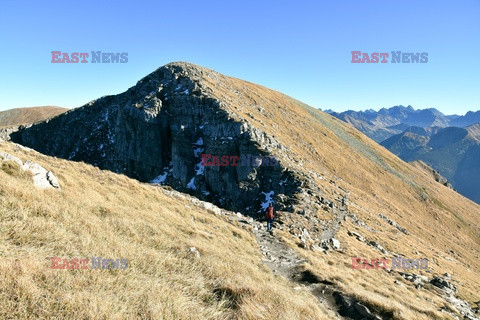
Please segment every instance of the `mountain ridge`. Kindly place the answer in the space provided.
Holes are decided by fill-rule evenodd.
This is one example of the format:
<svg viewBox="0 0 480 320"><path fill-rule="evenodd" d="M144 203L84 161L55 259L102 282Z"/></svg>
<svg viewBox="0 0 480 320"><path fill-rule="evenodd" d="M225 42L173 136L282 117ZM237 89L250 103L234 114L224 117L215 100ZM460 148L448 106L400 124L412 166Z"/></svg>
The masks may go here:
<svg viewBox="0 0 480 320"><path fill-rule="evenodd" d="M163 184L229 210L256 217L270 196L281 213L276 232L283 242L307 259L310 272L322 274L322 279L334 283L341 296L357 297L372 310L378 309L399 318L442 318L440 311L448 301L443 291L435 291L435 277L448 272L461 282L454 296L472 303L478 300L479 244L479 206L436 181L429 171L406 163L374 142L359 131L338 119L273 90L245 81L222 75L209 69L185 63L173 63L160 68L143 78L134 86L119 95L103 97L48 121L22 128L11 135L13 141L49 155L70 160L61 163L75 167L83 162L146 182L153 178L167 174ZM428 271L417 271L429 280L419 287L395 271L357 270L351 268L351 256L375 257L401 256L407 258L429 258ZM280 165L271 167L202 167L200 153L236 155L250 154L277 157ZM459 312L452 305L452 315ZM341 205L345 197L348 205Z"/></svg>
<svg viewBox="0 0 480 320"><path fill-rule="evenodd" d="M446 115L434 108L420 109L415 109L410 105L406 107L400 105L389 108L383 108L378 111L370 109L363 111L358 111L348 110L340 113L332 111L328 112L338 118L352 125L376 141L381 142L394 135L403 132L406 128L411 126L422 127L446 127L450 126L459 127L465 127L480 122L480 111L469 111L464 115Z"/></svg>
<svg viewBox="0 0 480 320"><path fill-rule="evenodd" d="M384 141L380 144L406 161L421 160L437 170L451 183L456 190L476 202L480 203L480 194L476 186L480 180L480 176L476 169L480 159L479 154L476 150L480 147L480 124L475 124L465 128L450 127L442 128L426 128L412 127L400 134L395 135Z"/></svg>
<svg viewBox="0 0 480 320"><path fill-rule="evenodd" d="M0 111L0 127L8 127L21 125L30 124L42 121L51 118L60 114L67 111L69 109L60 107L52 106L37 106L39 107L34 107L16 108Z"/></svg>
<svg viewBox="0 0 480 320"><path fill-rule="evenodd" d="M480 118L480 111L469 111L464 116L452 115L445 115L436 109L432 108L420 110L416 110L412 107L395 106L391 108L383 108L378 111L370 110L357 112L351 110L341 113L330 112L335 116L358 129L404 160L409 161L422 160L445 177L459 192L478 203L480 198L477 193L475 185L480 179L476 172L473 163L480 162L477 152L471 151L462 163L463 155L472 146L476 145L479 140L478 135L478 122ZM458 124L466 125L463 127L457 127ZM461 143L461 139L465 139L465 143ZM470 175L466 170L472 170Z"/></svg>

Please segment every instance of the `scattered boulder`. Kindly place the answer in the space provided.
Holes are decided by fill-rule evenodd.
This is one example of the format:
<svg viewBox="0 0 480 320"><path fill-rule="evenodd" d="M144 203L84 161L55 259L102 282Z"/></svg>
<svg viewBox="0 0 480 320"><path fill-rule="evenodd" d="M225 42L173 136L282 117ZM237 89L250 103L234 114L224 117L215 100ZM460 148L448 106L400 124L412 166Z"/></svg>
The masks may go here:
<svg viewBox="0 0 480 320"><path fill-rule="evenodd" d="M340 241L334 238L331 238L327 240L322 240L319 245L320 248L324 251L331 250L329 249L336 250L340 250L341 246Z"/></svg>
<svg viewBox="0 0 480 320"><path fill-rule="evenodd" d="M47 174L47 179L54 188L60 188L59 182L58 181L55 175L50 171L48 171Z"/></svg>
<svg viewBox="0 0 480 320"><path fill-rule="evenodd" d="M396 280L395 279L394 284L395 284L402 287L405 287L400 281Z"/></svg>
<svg viewBox="0 0 480 320"><path fill-rule="evenodd" d="M23 163L19 158L4 152L0 151L0 159L2 159L2 162L8 161L12 161L16 163L20 166L24 165L23 164Z"/></svg>
<svg viewBox="0 0 480 320"><path fill-rule="evenodd" d="M436 276L429 282L433 285L439 288L443 291L448 294L452 294L457 293L458 290L457 289L454 285L446 280L446 279L439 276Z"/></svg>
<svg viewBox="0 0 480 320"><path fill-rule="evenodd" d="M312 248L313 242L309 232L304 228L302 229L302 233L299 237L299 238L301 242L300 247L309 250Z"/></svg>
<svg viewBox="0 0 480 320"><path fill-rule="evenodd" d="M345 216L352 220L352 222L359 226L364 228L368 230L368 231L375 232L375 230L369 226L355 215L356 214L348 214Z"/></svg>
<svg viewBox="0 0 480 320"><path fill-rule="evenodd" d="M38 164L28 160L23 164L22 169L26 171L27 170L31 172L33 177L34 186L41 189L56 188L60 187L57 179L52 172L47 170Z"/></svg>
<svg viewBox="0 0 480 320"><path fill-rule="evenodd" d="M465 301L453 295L450 295L446 297L446 299L451 305L457 309L460 314L462 314L464 319L471 320L480 320L480 319L479 315L477 311L479 309L471 308L471 307L468 302Z"/></svg>
<svg viewBox="0 0 480 320"><path fill-rule="evenodd" d="M334 250L339 250L340 248L340 244L339 240L338 240L334 238L330 239L330 241L331 245Z"/></svg>
<svg viewBox="0 0 480 320"><path fill-rule="evenodd" d="M427 276L419 275L412 273L406 273L398 271L398 274L402 276L404 279L413 283L417 289L418 289L422 288L425 284L429 283L429 279Z"/></svg>
<svg viewBox="0 0 480 320"><path fill-rule="evenodd" d="M373 240L368 242L368 245L373 247L377 249L383 253L383 254L388 255L389 253L388 251L375 241L374 242Z"/></svg>
<svg viewBox="0 0 480 320"><path fill-rule="evenodd" d="M0 158L2 162L11 161L15 162L23 171L30 171L32 174L34 186L41 189L56 188L56 189L61 188L57 178L52 172L47 170L38 164L29 160L24 163L17 157L4 152L0 151Z"/></svg>
<svg viewBox="0 0 480 320"><path fill-rule="evenodd" d="M349 236L354 236L359 241L364 242L366 241L364 237L358 233L356 232L349 231L347 232Z"/></svg>
<svg viewBox="0 0 480 320"><path fill-rule="evenodd" d="M387 314L381 316L376 314L372 312L373 308L367 305L367 303L359 301L352 297L346 295L338 291L334 291L332 295L334 298L336 303L339 308L339 314L344 317L351 319L364 319L381 320L383 316L386 318L391 318L391 315L387 315Z"/></svg>

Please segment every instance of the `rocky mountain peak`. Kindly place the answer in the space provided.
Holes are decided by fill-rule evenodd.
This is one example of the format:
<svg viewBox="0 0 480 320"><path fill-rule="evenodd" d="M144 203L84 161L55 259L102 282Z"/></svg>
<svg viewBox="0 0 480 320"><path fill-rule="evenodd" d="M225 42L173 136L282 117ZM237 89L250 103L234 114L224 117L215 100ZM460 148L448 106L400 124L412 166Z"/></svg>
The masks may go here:
<svg viewBox="0 0 480 320"><path fill-rule="evenodd" d="M277 209L293 211L294 194L302 193L299 187L301 174L290 169L291 157L287 155L286 150L274 137L266 132L252 113L261 114L266 108L249 103L248 83L224 76L214 71L184 62L175 62L162 67L143 78L135 85L122 94L103 97L49 121L22 128L11 136L12 140L33 148L45 154L88 163L147 182L152 181L170 186L232 210L252 213L261 210L270 201L277 201ZM223 163L211 166L202 165L202 153L223 159ZM245 108L254 109L248 119L243 113ZM239 163L235 165L235 158Z"/></svg>

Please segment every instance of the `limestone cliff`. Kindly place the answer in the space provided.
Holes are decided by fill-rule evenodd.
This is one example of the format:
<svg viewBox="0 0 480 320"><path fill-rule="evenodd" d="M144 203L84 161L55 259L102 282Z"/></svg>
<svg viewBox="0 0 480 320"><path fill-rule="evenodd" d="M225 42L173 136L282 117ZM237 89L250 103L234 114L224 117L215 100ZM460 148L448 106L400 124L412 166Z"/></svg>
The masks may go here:
<svg viewBox="0 0 480 320"><path fill-rule="evenodd" d="M160 68L139 81L134 87L119 95L103 97L48 121L22 128L11 136L12 140L35 149L42 153L76 161L81 161L144 181L157 181L235 211L257 212L273 196L277 199L279 209L291 210L292 195L299 192L293 173L280 165L259 164L219 166L202 166L201 154L236 156L273 156L272 150L282 150L282 146L270 136L239 117L225 107L225 101L221 101L212 95L212 88L201 81L205 77L215 78L216 72L185 63L173 63Z"/></svg>

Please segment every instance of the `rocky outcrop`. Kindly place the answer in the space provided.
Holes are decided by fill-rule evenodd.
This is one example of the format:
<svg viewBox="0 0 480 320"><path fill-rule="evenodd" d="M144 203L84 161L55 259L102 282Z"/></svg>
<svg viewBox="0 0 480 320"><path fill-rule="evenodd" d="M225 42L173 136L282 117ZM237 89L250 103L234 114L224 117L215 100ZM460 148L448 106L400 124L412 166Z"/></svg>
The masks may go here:
<svg viewBox="0 0 480 320"><path fill-rule="evenodd" d="M425 163L425 162L419 160L417 161L413 161L412 164L431 174L431 175L435 181L449 188L453 189L453 187L451 183L437 171Z"/></svg>
<svg viewBox="0 0 480 320"><path fill-rule="evenodd" d="M45 189L54 188L58 189L60 186L56 177L51 171L47 171L45 168L38 164L27 160L24 164L19 158L4 152L0 151L0 158L2 163L10 161L15 163L18 167L20 169L24 171L28 171L32 174L33 182L34 186L41 189Z"/></svg>
<svg viewBox="0 0 480 320"><path fill-rule="evenodd" d="M468 302L463 300L456 295L458 291L456 286L452 282L453 280L451 274L446 273L441 276L439 275L435 276L430 280L430 284L437 288L442 292L445 299L450 305L457 309L464 319L473 320L480 320L480 314L478 308L472 308ZM447 309L443 311L449 312Z"/></svg>
<svg viewBox="0 0 480 320"><path fill-rule="evenodd" d="M270 201L276 200L278 210L293 211L294 195L300 192L300 183L293 172L282 165L282 161L273 165L257 160L241 166L202 166L201 154L245 157L249 155L265 157L275 155L275 151L283 148L275 139L228 111L224 102L216 99L210 94L213 89L202 84L201 77L215 77L215 72L184 63L174 63L160 68L138 82L136 86L119 95L103 97L77 109L71 110L53 119L27 127L22 127L11 135L12 140L46 154L76 161L82 161L147 182L151 181L168 185L231 210L254 213L260 210Z"/></svg>
<svg viewBox="0 0 480 320"><path fill-rule="evenodd" d="M2 161L3 162L11 161L15 163L19 166L23 166L23 163L19 158L4 152L0 151L0 158Z"/></svg>
<svg viewBox="0 0 480 320"><path fill-rule="evenodd" d="M381 214L379 214L379 217L384 220L391 225L406 235L408 235L409 234L407 230L396 223L396 222Z"/></svg>
<svg viewBox="0 0 480 320"><path fill-rule="evenodd" d="M58 181L54 174L50 171L48 171L44 168L38 164L27 160L22 167L23 170L27 170L31 172L33 178L34 186L41 189L56 188L60 188Z"/></svg>
<svg viewBox="0 0 480 320"><path fill-rule="evenodd" d="M439 288L443 291L448 294L453 294L457 293L457 289L451 282L447 281L450 280L450 276L448 274L444 277L436 276L429 282L434 286Z"/></svg>
<svg viewBox="0 0 480 320"><path fill-rule="evenodd" d="M10 140L10 136L13 132L17 131L19 127L17 126L14 126L10 127L0 127L0 141L3 140Z"/></svg>
<svg viewBox="0 0 480 320"><path fill-rule="evenodd" d="M398 274L404 278L404 279L413 283L417 289L419 289L426 285L429 281L429 278L426 276L421 275L413 273L407 273L398 271Z"/></svg>
<svg viewBox="0 0 480 320"><path fill-rule="evenodd" d="M377 312L380 314L376 314L373 306L369 306L366 302L359 301L353 297L346 295L339 291L332 292L336 303L339 307L339 313L340 315L349 319L357 319L361 320L366 319L392 319L394 315L387 313Z"/></svg>

